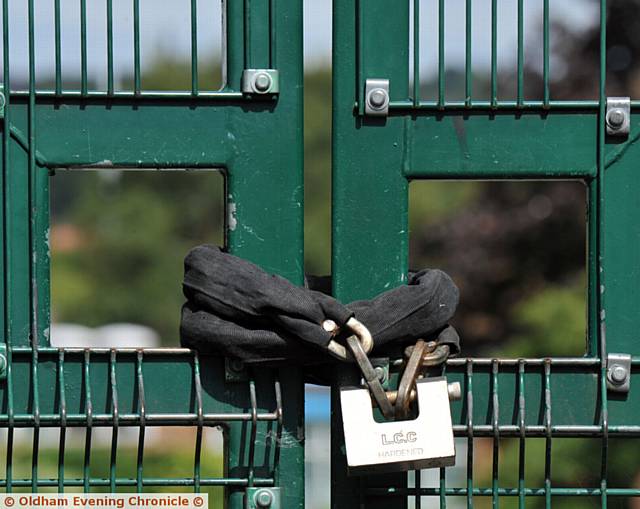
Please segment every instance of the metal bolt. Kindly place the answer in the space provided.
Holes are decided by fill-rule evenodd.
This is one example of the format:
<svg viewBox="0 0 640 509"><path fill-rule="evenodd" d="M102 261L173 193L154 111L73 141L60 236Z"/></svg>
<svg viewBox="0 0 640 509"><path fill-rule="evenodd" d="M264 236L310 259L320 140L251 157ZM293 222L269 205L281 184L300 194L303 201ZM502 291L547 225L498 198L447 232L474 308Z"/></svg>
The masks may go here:
<svg viewBox="0 0 640 509"><path fill-rule="evenodd" d="M256 91L264 93L268 91L272 84L272 78L266 73L262 72L257 74L254 79L254 86Z"/></svg>
<svg viewBox="0 0 640 509"><path fill-rule="evenodd" d="M0 92L0 110L4 109L6 103L6 99L5 98L4 93Z"/></svg>
<svg viewBox="0 0 640 509"><path fill-rule="evenodd" d="M623 126L626 117L625 113L622 109L618 108L614 108L608 112L606 120L610 127L614 129L618 129Z"/></svg>
<svg viewBox="0 0 640 509"><path fill-rule="evenodd" d="M0 375L4 375L6 374L7 364L7 360L5 356L4 355L0 355Z"/></svg>
<svg viewBox="0 0 640 509"><path fill-rule="evenodd" d="M378 379L381 383L385 383L386 381L386 372L384 368L380 366L376 366L374 370Z"/></svg>
<svg viewBox="0 0 640 509"><path fill-rule="evenodd" d="M627 381L628 373L625 367L619 364L615 364L610 367L608 371L608 375L609 381L613 384L618 385L622 385Z"/></svg>
<svg viewBox="0 0 640 509"><path fill-rule="evenodd" d="M461 387L460 383L458 382L452 382L454 383L449 383L447 387L449 399L451 401L457 401L461 399L462 398Z"/></svg>
<svg viewBox="0 0 640 509"><path fill-rule="evenodd" d="M368 96L368 100L371 107L375 109L382 109L386 103L388 98L387 96L387 92L381 88L377 88L370 91Z"/></svg>
<svg viewBox="0 0 640 509"><path fill-rule="evenodd" d="M271 492L267 489L263 489L256 492L254 496L254 501L257 506L263 508L267 508L271 506L273 501L273 496Z"/></svg>

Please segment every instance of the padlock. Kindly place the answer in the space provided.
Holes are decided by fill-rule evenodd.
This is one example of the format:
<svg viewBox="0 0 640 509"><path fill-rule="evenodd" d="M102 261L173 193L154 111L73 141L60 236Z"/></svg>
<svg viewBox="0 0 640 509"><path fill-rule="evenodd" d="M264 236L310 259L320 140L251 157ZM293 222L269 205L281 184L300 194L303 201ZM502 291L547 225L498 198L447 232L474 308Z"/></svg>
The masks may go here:
<svg viewBox="0 0 640 509"><path fill-rule="evenodd" d="M450 409L448 385L445 377L423 378L416 382L418 413L417 417L411 420L376 422L373 415L371 396L367 389L357 388L342 388L340 395L348 469L349 474L384 472L396 472L417 469L453 466L455 462L455 446Z"/></svg>

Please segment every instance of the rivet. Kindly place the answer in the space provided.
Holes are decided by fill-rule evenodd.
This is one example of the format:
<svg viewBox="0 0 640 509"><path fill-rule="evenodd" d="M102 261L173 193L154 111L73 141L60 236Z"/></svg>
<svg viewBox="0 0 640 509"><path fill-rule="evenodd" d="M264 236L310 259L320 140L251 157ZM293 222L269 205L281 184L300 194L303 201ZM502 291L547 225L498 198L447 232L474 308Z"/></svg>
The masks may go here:
<svg viewBox="0 0 640 509"><path fill-rule="evenodd" d="M271 506L273 501L273 497L270 491L266 489L263 489L256 492L254 496L254 501L257 506L263 508L267 508Z"/></svg>
<svg viewBox="0 0 640 509"><path fill-rule="evenodd" d="M269 90L272 84L272 78L266 73L262 72L257 74L254 79L254 86L257 91L265 93Z"/></svg>
<svg viewBox="0 0 640 509"><path fill-rule="evenodd" d="M608 377L611 383L617 385L621 385L625 383L627 379L628 375L627 371L624 366L618 364L614 364L609 368L608 373Z"/></svg>

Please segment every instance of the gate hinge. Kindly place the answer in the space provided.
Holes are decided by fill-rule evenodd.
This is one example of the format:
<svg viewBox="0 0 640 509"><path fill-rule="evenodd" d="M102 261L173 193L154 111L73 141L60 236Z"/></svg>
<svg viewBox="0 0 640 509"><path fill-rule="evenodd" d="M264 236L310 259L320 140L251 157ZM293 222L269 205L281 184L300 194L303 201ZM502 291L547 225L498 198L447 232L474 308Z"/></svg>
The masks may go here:
<svg viewBox="0 0 640 509"><path fill-rule="evenodd" d="M279 80L278 71L274 69L245 69L242 74L242 81L241 86L243 94L262 95L271 95L279 93Z"/></svg>
<svg viewBox="0 0 640 509"><path fill-rule="evenodd" d="M606 125L606 134L612 136L628 136L630 133L630 97L608 97L606 103L606 113L605 117Z"/></svg>
<svg viewBox="0 0 640 509"><path fill-rule="evenodd" d="M365 106L364 111L365 115L374 116L388 116L390 99L389 90L389 79L367 79L365 83L365 91L364 95L365 99Z"/></svg>
<svg viewBox="0 0 640 509"><path fill-rule="evenodd" d="M280 487L276 487L262 488L250 487L245 490L245 509L280 509L281 507Z"/></svg>
<svg viewBox="0 0 640 509"><path fill-rule="evenodd" d="M611 353L607 355L607 389L613 392L627 393L630 389L631 369L631 354Z"/></svg>

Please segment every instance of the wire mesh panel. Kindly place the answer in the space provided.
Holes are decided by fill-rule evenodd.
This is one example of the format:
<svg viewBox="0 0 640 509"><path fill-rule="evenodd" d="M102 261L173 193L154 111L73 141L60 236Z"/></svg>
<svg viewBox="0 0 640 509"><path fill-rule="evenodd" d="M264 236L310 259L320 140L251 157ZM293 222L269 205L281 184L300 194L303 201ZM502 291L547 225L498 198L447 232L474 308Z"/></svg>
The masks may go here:
<svg viewBox="0 0 640 509"><path fill-rule="evenodd" d="M553 13L564 2L432 1L411 0L390 5L380 0L334 1L333 244L333 287L337 297L347 301L371 297L408 279L408 184L413 179L481 180L581 179L588 187L587 295L588 327L584 357L450 359L446 366L447 379L462 383L463 399L451 405L458 450L456 469L441 470L435 478L423 472L347 478L341 433L333 439L333 507L561 507L594 505L617 507L640 494L633 475L620 475L611 453L615 440L637 437L640 405L633 389L639 354L635 337L638 321L636 251L624 249L624 239L637 239L640 222L639 209L632 196L638 177L631 170L639 154L634 148L638 126L635 101L631 100L630 137L606 134L607 90L607 1L575 6L575 10L594 8L598 46L586 89L590 97L571 97L571 90L554 97L554 87L561 83L560 70L553 67ZM607 358L619 353L630 356L630 393L611 391L607 379ZM567 444L585 437L591 461L583 467L578 481L562 474L580 462ZM333 430L340 430L338 386L358 382L357 373L346 371L335 376ZM386 99L378 101L369 94L373 87L388 87ZM511 60L500 57L505 50L511 50ZM375 224L375 234L361 225ZM456 32L455 41L446 34Z"/></svg>
<svg viewBox="0 0 640 509"><path fill-rule="evenodd" d="M287 482L303 476L303 377L295 370L225 371L224 361L180 349L67 349L50 347L49 250L49 173L57 168L152 169L218 168L225 174L227 211L225 238L229 250L297 283L302 283L302 233L301 84L302 80L301 5L289 0L230 1L222 4L222 19L203 20L200 12L216 13L201 1L168 2L177 25L165 37L176 42L187 33L189 61L186 86L179 80L155 90L145 86L144 30L153 2L116 0L42 3L2 1L2 172L3 206L0 212L3 243L0 259L4 276L0 319L3 332L0 425L6 429L6 461L0 484L8 491L209 491L216 506L243 507L245 489L260 486L278 489L284 507L303 507L302 482ZM200 52L213 23L224 23L223 85L213 86L211 54ZM171 441L178 438L177 428L191 428L194 440L182 453L190 457L190 473L173 474ZM212 450L202 445L208 429L223 429L224 461L212 461ZM78 69L72 73L69 69L69 32L77 33ZM166 433L164 456L147 445L156 430ZM270 87L255 86L246 70L258 70L270 77ZM42 438L45 430L56 429L58 442L54 448ZM131 36L130 56L122 57L123 33ZM23 429L32 430L30 442L25 445ZM179 19L188 19L187 28L178 29ZM42 58L50 53L51 73ZM79 446L75 429L84 431ZM292 148L274 152L273 146ZM111 430L105 443L103 429Z"/></svg>

